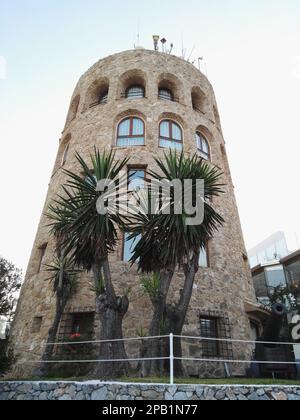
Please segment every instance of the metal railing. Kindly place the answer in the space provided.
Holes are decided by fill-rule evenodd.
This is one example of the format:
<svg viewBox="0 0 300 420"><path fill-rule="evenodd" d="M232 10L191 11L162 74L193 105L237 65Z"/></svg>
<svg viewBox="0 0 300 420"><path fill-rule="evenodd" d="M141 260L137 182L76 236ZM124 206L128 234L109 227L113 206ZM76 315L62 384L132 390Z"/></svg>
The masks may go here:
<svg viewBox="0 0 300 420"><path fill-rule="evenodd" d="M58 347L82 345L93 344L104 344L120 342L132 342L161 339L168 339L169 351L169 355L164 357L135 357L124 359L117 359L73 360L68 360L28 361L18 362L18 364L35 364L39 363L52 364L61 364L102 363L142 362L161 361L169 361L169 369L170 375L169 384L174 386L175 380L174 369L175 361L198 362L213 363L250 365L254 363L258 365L292 365L300 367L300 361L267 361L245 360L219 358L215 357L210 358L184 357L176 357L174 351L174 339L189 340L193 340L207 342L228 342L234 344L247 344L256 345L258 344L276 346L300 346L300 343L290 342L275 342L257 341L233 339L200 337L192 336L182 336L171 334L167 335L148 337L140 337L106 340L84 341L46 343L42 343L40 347L54 346ZM32 350L28 353L34 354Z"/></svg>

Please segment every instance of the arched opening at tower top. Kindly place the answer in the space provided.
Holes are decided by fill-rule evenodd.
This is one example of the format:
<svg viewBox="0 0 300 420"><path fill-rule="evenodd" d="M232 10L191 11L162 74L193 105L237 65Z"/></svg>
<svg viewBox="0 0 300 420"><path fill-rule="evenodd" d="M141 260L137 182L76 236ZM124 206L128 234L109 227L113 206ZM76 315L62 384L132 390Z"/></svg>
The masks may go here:
<svg viewBox="0 0 300 420"><path fill-rule="evenodd" d="M206 114L208 110L208 101L207 97L203 91L198 87L194 87L192 90L192 105L194 110L203 114Z"/></svg>
<svg viewBox="0 0 300 420"><path fill-rule="evenodd" d="M119 96L125 98L133 99L137 99L146 97L147 86L146 77L142 70L130 70L124 74L120 77Z"/></svg>
<svg viewBox="0 0 300 420"><path fill-rule="evenodd" d="M90 86L88 89L86 96L85 104L85 108L91 108L100 104L104 105L105 104L106 104L108 100L109 88L109 80L106 78L102 78L102 79L94 81Z"/></svg>

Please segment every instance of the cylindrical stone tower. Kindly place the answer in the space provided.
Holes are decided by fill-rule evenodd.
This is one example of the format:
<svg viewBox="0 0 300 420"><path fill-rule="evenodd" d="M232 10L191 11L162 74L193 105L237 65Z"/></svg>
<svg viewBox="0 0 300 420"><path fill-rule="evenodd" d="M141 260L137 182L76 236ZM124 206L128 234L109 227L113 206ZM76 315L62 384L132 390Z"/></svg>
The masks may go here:
<svg viewBox="0 0 300 420"><path fill-rule="evenodd" d="M215 96L211 85L205 76L191 64L178 57L154 51L138 49L110 56L98 62L81 77L73 95L66 123L60 143L45 205L45 211L66 179L63 169L79 171L74 152L79 152L87 161L94 146L102 150L114 149L118 158L131 157L127 169L138 175L131 182L133 188L140 183L147 168L153 167L153 155L160 158L170 147L193 154L197 153L223 171L226 193L214 201L214 205L227 222L207 245L207 252L202 254L185 331L187 335L226 339L249 340L251 336L251 323L255 322L255 296L244 244ZM48 232L46 216L42 215L21 294L12 333L12 337L21 371L28 372L33 368L25 363L29 360L39 360L42 352L41 344L45 341L54 316L55 300L44 264L51 264L54 253L54 243ZM130 246L125 237L121 237L116 251L111 257L113 280L120 293L126 288L131 287L130 308L124 322L124 337L135 337L147 329L151 313L151 306L142 290L136 268L129 266ZM68 304L66 312L61 322L58 339L64 339L77 332L92 339L97 338L97 322L94 294L91 290L91 274L87 273L82 275L77 293ZM251 350L249 346L216 341L200 341L185 342L184 351L187 356L209 359L246 359L250 357ZM202 376L222 374L223 364L212 363L186 365L190 374ZM184 278L180 271L176 276L171 293L172 298L178 297ZM237 367L233 365L230 369L240 373L245 370L245 366Z"/></svg>

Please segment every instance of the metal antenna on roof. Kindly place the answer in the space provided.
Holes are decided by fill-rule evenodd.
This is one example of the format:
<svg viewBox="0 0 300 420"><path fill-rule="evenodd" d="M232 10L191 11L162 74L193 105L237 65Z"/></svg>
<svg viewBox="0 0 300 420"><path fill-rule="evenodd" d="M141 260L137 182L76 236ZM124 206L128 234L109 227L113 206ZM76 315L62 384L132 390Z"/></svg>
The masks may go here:
<svg viewBox="0 0 300 420"><path fill-rule="evenodd" d="M201 70L201 62L203 61L204 57L199 57L198 60L198 66L200 72Z"/></svg>
<svg viewBox="0 0 300 420"><path fill-rule="evenodd" d="M196 47L196 45L194 45L190 54L188 58L188 62L189 62L194 51Z"/></svg>

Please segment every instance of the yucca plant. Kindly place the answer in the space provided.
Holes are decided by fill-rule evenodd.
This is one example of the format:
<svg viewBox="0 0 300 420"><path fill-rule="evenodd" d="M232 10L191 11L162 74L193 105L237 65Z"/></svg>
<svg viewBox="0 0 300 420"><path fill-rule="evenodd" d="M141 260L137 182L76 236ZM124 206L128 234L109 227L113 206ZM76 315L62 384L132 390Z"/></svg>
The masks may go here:
<svg viewBox="0 0 300 420"><path fill-rule="evenodd" d="M184 153L178 154L172 150L162 159L156 158L155 160L160 172L149 171L148 175L152 178L152 184L148 187L145 202L152 203L152 209L157 209L154 213L146 210L131 216L131 238L141 238L135 248L131 263L137 262L140 272L147 273L154 272L160 279L159 288L156 294L156 299L152 301L154 310L149 332L150 337L160 335L160 327L163 321L168 331L181 336L192 294L195 277L199 267L199 260L200 250L205 247L208 241L224 222L220 214L214 210L211 203L213 198L223 193L224 186L221 182L222 172L196 155L186 157ZM199 211L204 204L204 215L203 224L194 225L187 225L187 219L194 216L186 213L184 209L181 214L177 214L178 202L174 187L170 189L170 197L163 197L154 184L165 179L169 181L179 180L183 184L185 180L191 180L190 188L193 196L193 203ZM171 307L167 305L167 299L171 283L177 266L183 269L185 276L185 283L178 302ZM147 357L158 357L158 340L154 340L149 344ZM196 180L204 180L204 197L197 197ZM175 347L175 357L182 357L181 340L176 340ZM150 373L155 373L159 364L155 362L151 364ZM176 369L178 374L182 373L181 361L176 361ZM187 191L183 189L181 195L182 203L185 202ZM170 209L170 214L164 214L163 210L167 204Z"/></svg>
<svg viewBox="0 0 300 420"><path fill-rule="evenodd" d="M53 281L53 292L55 296L56 302L54 319L50 329L49 328L48 336L44 352L42 358L42 362L35 373L39 376L43 376L47 371L47 366L46 361L50 361L53 355L58 330L61 319L68 301L76 292L77 288L78 276L81 272L74 266L74 260L65 254L64 250L59 247L56 251L57 253L54 257L52 264L44 265L45 271L49 273L49 278L47 279Z"/></svg>
<svg viewBox="0 0 300 420"><path fill-rule="evenodd" d="M127 175L120 176L121 171L127 166L128 158L121 161L115 159L115 152L105 152L101 153L95 147L88 164L77 152L76 157L79 167L78 173L65 170L67 181L62 187L62 193L51 203L48 213L51 230L54 236L63 238L64 247L74 260L75 265L93 273L96 298L96 306L101 322L100 340L115 340L123 338L122 327L123 319L128 310L129 301L127 296L117 297L112 278L109 261L109 254L114 251L117 241L117 234L118 228L123 228L124 220L120 213L120 209L124 202L124 195L122 189L127 191ZM100 345L100 359L107 360L118 359L126 359L125 347L123 342L112 341ZM128 363L111 363L100 363L94 374L104 377L120 377L128 372ZM98 181L105 180L114 182L116 194L112 203L113 208L102 214L98 208L99 199L104 202L108 199L106 190L98 191Z"/></svg>

